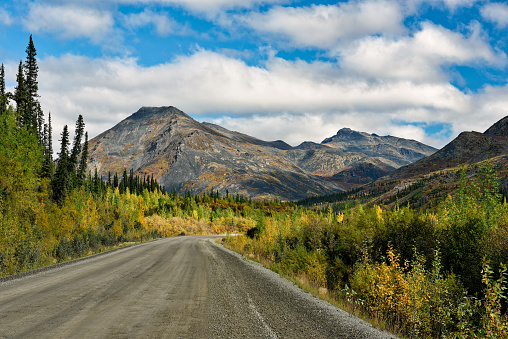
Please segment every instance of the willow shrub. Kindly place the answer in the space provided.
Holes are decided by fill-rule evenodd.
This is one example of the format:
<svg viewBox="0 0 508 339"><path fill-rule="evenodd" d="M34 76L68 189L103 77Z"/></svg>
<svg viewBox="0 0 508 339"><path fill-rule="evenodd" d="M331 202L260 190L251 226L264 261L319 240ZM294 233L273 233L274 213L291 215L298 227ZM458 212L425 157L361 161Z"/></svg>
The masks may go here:
<svg viewBox="0 0 508 339"><path fill-rule="evenodd" d="M415 259L411 262L401 262L400 257L392 247L387 251L387 261L380 263L373 262L366 257L356 265L355 272L350 280L351 288L355 293L355 302L361 301L365 308L373 317L378 318L412 337L419 338L435 338L455 332L456 316L452 313L458 306L462 296L463 289L453 274L445 275L441 272L442 267L440 259L439 251L435 251L435 257L430 270L426 268L426 260L424 256L415 253Z"/></svg>

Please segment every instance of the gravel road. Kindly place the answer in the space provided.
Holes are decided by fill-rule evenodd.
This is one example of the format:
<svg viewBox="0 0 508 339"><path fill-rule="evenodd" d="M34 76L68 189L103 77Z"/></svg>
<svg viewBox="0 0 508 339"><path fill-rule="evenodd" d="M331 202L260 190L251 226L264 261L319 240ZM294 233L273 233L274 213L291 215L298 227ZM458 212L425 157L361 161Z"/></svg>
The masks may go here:
<svg viewBox="0 0 508 339"><path fill-rule="evenodd" d="M32 274L0 279L0 338L393 338L394 336L376 329L370 325L304 292L278 275L246 260L216 243L213 236L185 236L158 240L125 248L42 270Z"/></svg>

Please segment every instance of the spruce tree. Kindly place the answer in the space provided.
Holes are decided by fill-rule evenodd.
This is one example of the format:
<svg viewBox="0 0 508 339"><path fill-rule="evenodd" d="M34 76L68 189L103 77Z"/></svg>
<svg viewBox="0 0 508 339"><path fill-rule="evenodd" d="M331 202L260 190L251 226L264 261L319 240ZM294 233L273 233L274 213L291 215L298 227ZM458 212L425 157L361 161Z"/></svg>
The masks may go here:
<svg viewBox="0 0 508 339"><path fill-rule="evenodd" d="M78 176L77 172L78 158L81 152L81 141L83 137L84 129L85 126L82 115L79 115L76 123L74 139L71 153L70 154L68 166L68 170L70 178L70 187L74 188L75 187L79 187L77 176Z"/></svg>
<svg viewBox="0 0 508 339"><path fill-rule="evenodd" d="M44 160L42 172L42 177L48 178L52 178L54 173L53 153L52 142L52 132L51 119L51 115L49 112L48 119L48 123L44 124L44 129L43 134L44 138L43 142L44 150Z"/></svg>
<svg viewBox="0 0 508 339"><path fill-rule="evenodd" d="M5 78L5 72L4 65L3 62L0 68L0 115L5 113L7 109L8 99L6 91Z"/></svg>
<svg viewBox="0 0 508 339"><path fill-rule="evenodd" d="M84 133L85 124L82 115L80 114L77 121L76 121L74 138L72 151L70 156L70 160L72 164L76 165L78 160L78 157L81 152L81 141L83 137Z"/></svg>
<svg viewBox="0 0 508 339"><path fill-rule="evenodd" d="M52 132L51 117L51 113L49 113L48 116L48 134L47 145L47 149L49 157L50 160L53 161L53 157L52 138Z"/></svg>
<svg viewBox="0 0 508 339"><path fill-rule="evenodd" d="M41 145L44 145L44 138L43 131L45 123L44 122L44 118L42 109L40 103L37 103L36 114L37 132L38 130L39 141Z"/></svg>
<svg viewBox="0 0 508 339"><path fill-rule="evenodd" d="M134 176L133 169L130 169L129 173L128 184L129 189L131 193L135 193L134 180Z"/></svg>
<svg viewBox="0 0 508 339"><path fill-rule="evenodd" d="M118 176L117 172L115 172L113 180L113 187L116 188L120 185L119 184Z"/></svg>
<svg viewBox="0 0 508 339"><path fill-rule="evenodd" d="M88 134L86 131L85 136L85 141L84 143L80 161L79 166L77 172L77 179L76 186L79 187L84 184L88 158Z"/></svg>
<svg viewBox="0 0 508 339"><path fill-rule="evenodd" d="M30 34L29 43L26 49L27 56L24 65L25 79L25 83L27 95L27 119L29 119L31 127L35 130L36 128L40 139L42 139L42 129L43 113L40 108L40 104L38 100L38 83L37 79L38 73L38 67L36 57L37 53L33 41L32 36Z"/></svg>
<svg viewBox="0 0 508 339"><path fill-rule="evenodd" d="M15 88L14 96L14 100L16 103L16 108L17 118L21 126L29 125L30 121L30 117L27 114L27 92L25 84L25 79L24 77L22 61L19 62L18 72L16 80L18 85Z"/></svg>
<svg viewBox="0 0 508 339"><path fill-rule="evenodd" d="M68 170L69 166L69 154L68 150L69 142L69 137L68 128L65 124L62 134L61 145L58 162L54 179L52 183L53 195L55 202L61 203L65 200L69 187L69 174Z"/></svg>

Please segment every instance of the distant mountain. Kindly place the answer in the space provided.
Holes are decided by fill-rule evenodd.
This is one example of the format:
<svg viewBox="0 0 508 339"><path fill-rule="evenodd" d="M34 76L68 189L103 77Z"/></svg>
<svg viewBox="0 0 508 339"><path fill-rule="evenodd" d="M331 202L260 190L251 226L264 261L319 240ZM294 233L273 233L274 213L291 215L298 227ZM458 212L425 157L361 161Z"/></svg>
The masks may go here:
<svg viewBox="0 0 508 339"><path fill-rule="evenodd" d="M322 144L320 144L313 142L312 142L307 141L303 142L299 145L295 147L296 149L307 150L326 149L330 149L330 147Z"/></svg>
<svg viewBox="0 0 508 339"><path fill-rule="evenodd" d="M480 173L485 161L488 159L499 179L499 188L504 195L508 197L508 116L497 122L483 133L475 132L462 132L452 141L440 150L415 162L401 167L381 177L377 180L344 193L336 193L326 196L310 197L297 202L302 205L311 206L317 203L317 208L326 208L327 203L336 203L338 207L350 205L350 198L365 205L393 206L397 204L414 208L433 208L450 195L454 195L458 189L458 175L457 166L467 165L467 178L474 177ZM356 173L343 169L340 180L345 180L351 183ZM372 170L365 168L360 168L363 178L373 172L373 177L380 176L375 165ZM345 131L354 135L353 140L364 140L364 135L359 136L356 132ZM354 151L360 151L357 147Z"/></svg>
<svg viewBox="0 0 508 339"><path fill-rule="evenodd" d="M414 141L391 137L384 137L346 130L341 131L321 144L306 142L294 148L283 141L265 141L209 123L199 123L183 112L173 107L143 107L137 112L90 141L89 170L96 169L102 177L107 178L108 172L122 174L125 169L134 171L136 175L151 175L168 189L198 193L215 190L221 193L241 194L258 198L278 197L282 199L293 200L309 196L333 193L371 182L391 172L401 164L432 153L434 149ZM347 140L346 133L356 136Z"/></svg>
<svg viewBox="0 0 508 339"><path fill-rule="evenodd" d="M361 153L371 158L375 158L393 168L397 168L411 163L429 155L437 151L436 149L416 141L390 136L379 136L375 134L371 134L355 131L348 128L343 128L337 132L335 136L323 140L322 144L327 146L336 148L346 152L352 152Z"/></svg>

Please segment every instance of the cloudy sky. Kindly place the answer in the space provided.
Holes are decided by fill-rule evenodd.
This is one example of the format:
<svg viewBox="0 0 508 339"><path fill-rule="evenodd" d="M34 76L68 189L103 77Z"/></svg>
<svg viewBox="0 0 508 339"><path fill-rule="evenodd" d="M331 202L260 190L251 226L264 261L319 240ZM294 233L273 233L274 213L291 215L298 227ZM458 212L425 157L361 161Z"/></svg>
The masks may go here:
<svg viewBox="0 0 508 339"><path fill-rule="evenodd" d="M13 90L18 62L26 58L25 50L32 33L38 56L41 103L46 114L51 111L56 140L64 124L73 126L78 115L83 114L91 138L111 127L143 106L175 106L200 121L208 121L267 140L282 139L293 145L306 141L320 142L345 127L367 132L415 139L440 148L464 130L483 131L508 113L508 6L505 1L459 0L359 0L355 1L219 0L3 0L0 4L0 61L6 65L7 85Z"/></svg>

